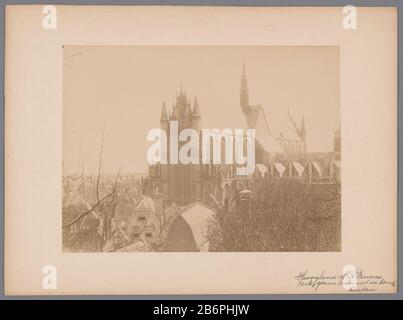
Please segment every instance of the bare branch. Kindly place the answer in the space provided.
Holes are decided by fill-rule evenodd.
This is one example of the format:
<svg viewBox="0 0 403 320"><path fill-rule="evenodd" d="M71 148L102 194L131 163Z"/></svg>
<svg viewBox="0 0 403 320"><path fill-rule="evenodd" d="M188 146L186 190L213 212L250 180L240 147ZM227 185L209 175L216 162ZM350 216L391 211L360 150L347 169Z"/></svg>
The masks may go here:
<svg viewBox="0 0 403 320"><path fill-rule="evenodd" d="M79 180L82 176L82 174L78 175L76 174L72 176L66 176L61 179L64 181L68 180L72 181L76 181Z"/></svg>
<svg viewBox="0 0 403 320"><path fill-rule="evenodd" d="M92 207L88 210L80 214L75 218L71 221L62 226L63 229L70 226L75 223L83 217L87 215L92 212L95 208L99 206L101 203L112 195L113 195L114 191L112 192L103 198L99 201Z"/></svg>

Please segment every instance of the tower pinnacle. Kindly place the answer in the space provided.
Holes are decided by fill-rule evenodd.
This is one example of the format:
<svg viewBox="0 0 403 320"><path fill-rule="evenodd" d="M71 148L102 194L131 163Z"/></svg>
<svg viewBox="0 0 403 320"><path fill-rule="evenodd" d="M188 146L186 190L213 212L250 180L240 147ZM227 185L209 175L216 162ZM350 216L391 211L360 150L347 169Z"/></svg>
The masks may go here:
<svg viewBox="0 0 403 320"><path fill-rule="evenodd" d="M161 122L166 121L168 121L168 117L165 101L164 101L162 105L161 116L160 120Z"/></svg>
<svg viewBox="0 0 403 320"><path fill-rule="evenodd" d="M244 113L247 113L249 108L249 93L247 79L246 71L245 62L243 62L242 71L241 81L240 98L240 104L241 108Z"/></svg>
<svg viewBox="0 0 403 320"><path fill-rule="evenodd" d="M195 96L194 100L194 104L192 114L193 117L199 117L201 116L200 113L198 102L198 100L196 96Z"/></svg>

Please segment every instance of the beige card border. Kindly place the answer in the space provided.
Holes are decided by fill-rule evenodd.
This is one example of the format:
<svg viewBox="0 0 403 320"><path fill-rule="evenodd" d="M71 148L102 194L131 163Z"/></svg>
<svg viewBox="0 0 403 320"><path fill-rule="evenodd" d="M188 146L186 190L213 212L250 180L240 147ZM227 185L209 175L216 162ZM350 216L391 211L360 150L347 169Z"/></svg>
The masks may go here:
<svg viewBox="0 0 403 320"><path fill-rule="evenodd" d="M315 289L296 286L295 275L307 269L314 273L340 273L345 265L356 265L371 275L381 275L389 281L396 281L397 191L397 8L358 8L358 30L343 30L342 25L342 7L310 8L171 7L57 6L58 28L50 31L42 29L42 5L25 6L6 6L5 126L5 293L14 295L29 294L188 294L227 293L349 293L341 287ZM62 45L339 45L341 54L342 182L342 253L102 253L62 253L61 238L62 83ZM42 268L49 264L57 266L58 284L56 291L42 288ZM395 293L396 287L378 286L374 293Z"/></svg>

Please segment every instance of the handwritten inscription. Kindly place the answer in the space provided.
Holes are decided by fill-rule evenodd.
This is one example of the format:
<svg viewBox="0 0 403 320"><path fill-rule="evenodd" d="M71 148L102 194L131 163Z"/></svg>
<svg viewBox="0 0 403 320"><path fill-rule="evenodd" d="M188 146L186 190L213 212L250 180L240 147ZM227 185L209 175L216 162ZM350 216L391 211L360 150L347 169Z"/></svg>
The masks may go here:
<svg viewBox="0 0 403 320"><path fill-rule="evenodd" d="M396 287L396 281L392 281L385 279L383 275L377 274L367 274L361 269L357 268L353 275L351 272L343 272L336 274L327 272L323 270L319 273L314 273L307 269L307 270L300 272L294 277L296 281L297 287L309 287L317 291L332 287L340 287L349 292L364 293L376 292L382 287L390 286L392 287Z"/></svg>

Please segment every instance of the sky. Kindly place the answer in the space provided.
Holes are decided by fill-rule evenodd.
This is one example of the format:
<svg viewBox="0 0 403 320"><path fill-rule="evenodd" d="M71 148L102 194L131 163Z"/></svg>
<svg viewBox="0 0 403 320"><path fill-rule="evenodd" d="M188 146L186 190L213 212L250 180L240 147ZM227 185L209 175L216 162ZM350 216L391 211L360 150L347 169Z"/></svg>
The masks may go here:
<svg viewBox="0 0 403 320"><path fill-rule="evenodd" d="M202 119L202 128L244 128L244 120L239 103L240 82L243 60L245 63L249 89L250 103L263 105L272 133L278 135L287 120L288 109L299 124L304 115L307 132L307 152L331 151L333 147L333 133L340 125L340 83L339 48L335 46L120 46L64 46L63 53L63 174L73 174L79 172L84 164L87 173L93 173L97 171L102 139L103 143L102 173L130 172L138 173L147 171L147 149L153 143L146 140L148 130L160 127L161 107L164 100L170 110L181 87L192 101L197 96Z"/></svg>

